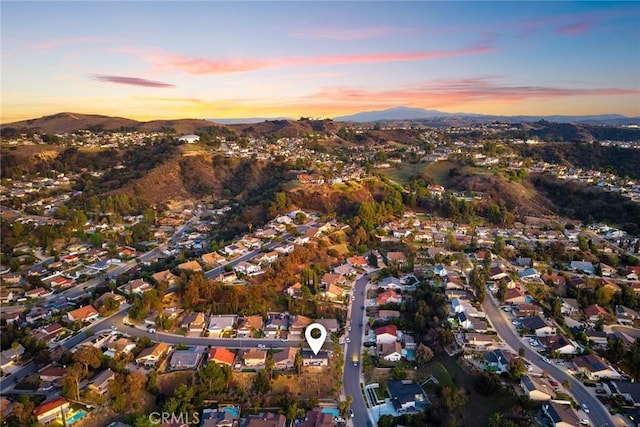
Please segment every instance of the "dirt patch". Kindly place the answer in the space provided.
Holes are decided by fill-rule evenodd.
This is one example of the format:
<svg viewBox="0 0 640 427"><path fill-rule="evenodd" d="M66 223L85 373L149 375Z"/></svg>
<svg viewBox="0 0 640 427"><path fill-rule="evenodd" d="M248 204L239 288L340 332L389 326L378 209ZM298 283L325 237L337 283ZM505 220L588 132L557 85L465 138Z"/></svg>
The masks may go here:
<svg viewBox="0 0 640 427"><path fill-rule="evenodd" d="M193 384L194 378L194 372L172 372L158 375L157 380L158 387L161 393L165 395L172 395L174 390L177 385L182 384L190 385Z"/></svg>

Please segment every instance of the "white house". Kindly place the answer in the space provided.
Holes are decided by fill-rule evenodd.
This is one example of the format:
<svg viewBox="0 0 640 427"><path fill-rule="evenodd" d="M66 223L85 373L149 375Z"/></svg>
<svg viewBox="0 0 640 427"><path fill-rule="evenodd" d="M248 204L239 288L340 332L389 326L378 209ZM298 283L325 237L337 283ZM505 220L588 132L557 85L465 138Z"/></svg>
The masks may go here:
<svg viewBox="0 0 640 427"><path fill-rule="evenodd" d="M386 325L388 326L383 326L375 329L376 341L376 345L385 344L391 344L397 341L398 337L397 327L394 325Z"/></svg>

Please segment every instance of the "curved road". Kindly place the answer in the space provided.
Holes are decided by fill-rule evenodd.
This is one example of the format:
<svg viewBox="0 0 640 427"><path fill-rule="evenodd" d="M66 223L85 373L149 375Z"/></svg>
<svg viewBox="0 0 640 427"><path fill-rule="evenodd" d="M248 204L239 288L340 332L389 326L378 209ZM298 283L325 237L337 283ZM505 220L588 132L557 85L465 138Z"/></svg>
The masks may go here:
<svg viewBox="0 0 640 427"><path fill-rule="evenodd" d="M598 426L602 426L607 425L612 426L616 425L609 413L599 400L593 395L588 390L582 383L553 364L544 362L541 355L536 352L526 343L522 339L516 332L507 318L497 305L493 296L489 294L482 306L501 339L517 352L519 348L525 348L525 358L538 368L546 372L557 381L561 383L567 379L571 386L569 391L574 397L578 404L586 404L590 410L588 416L591 420L593 425ZM581 419L586 415L580 415Z"/></svg>

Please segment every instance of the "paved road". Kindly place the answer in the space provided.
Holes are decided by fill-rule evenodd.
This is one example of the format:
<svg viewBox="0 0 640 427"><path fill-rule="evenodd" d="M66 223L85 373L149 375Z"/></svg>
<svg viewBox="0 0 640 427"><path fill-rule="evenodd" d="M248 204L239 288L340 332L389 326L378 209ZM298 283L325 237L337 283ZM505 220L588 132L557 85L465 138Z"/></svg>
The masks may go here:
<svg viewBox="0 0 640 427"><path fill-rule="evenodd" d="M350 395L354 398L351 407L354 413L353 424L355 427L367 426L370 420L368 413L360 387L361 377L361 357L363 334L365 320L364 318L365 312L362 308L365 304L365 288L369 278L367 273L356 281L353 288L353 292L355 299L352 303L350 321L346 324L352 328L348 335L350 341L347 346L345 354L345 360L343 378L343 382L345 395ZM358 357L359 362L356 367L353 364L353 355Z"/></svg>
<svg viewBox="0 0 640 427"><path fill-rule="evenodd" d="M569 392L573 395L575 400L580 404L586 404L590 410L588 417L592 421L592 425L599 426L607 425L612 426L616 425L608 412L602 404L588 390L582 383L553 364L546 363L538 353L531 347L518 335L505 315L499 308L495 299L489 294L483 305L484 310L498 334L516 353L520 347L525 348L525 358L542 371L546 372L558 382L569 381L571 386ZM580 418L586 418L587 416L580 412Z"/></svg>

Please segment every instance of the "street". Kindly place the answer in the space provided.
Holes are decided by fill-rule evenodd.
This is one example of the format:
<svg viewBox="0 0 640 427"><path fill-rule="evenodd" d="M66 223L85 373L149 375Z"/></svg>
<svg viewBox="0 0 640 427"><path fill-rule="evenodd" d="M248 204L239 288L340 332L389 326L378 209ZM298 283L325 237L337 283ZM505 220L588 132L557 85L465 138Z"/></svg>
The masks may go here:
<svg viewBox="0 0 640 427"><path fill-rule="evenodd" d="M541 356L528 345L516 332L510 322L499 308L496 301L492 295L488 294L486 299L482 306L497 333L504 342L511 347L517 355L519 348L525 348L525 358L538 368L546 373L560 383L566 380L570 383L570 392L578 404L586 404L590 410L588 416L580 411L580 418L589 418L593 425L600 426L606 425L615 426L614 421L606 409L596 397L589 393L588 389L579 381L553 364L544 362Z"/></svg>
<svg viewBox="0 0 640 427"><path fill-rule="evenodd" d="M353 292L355 299L352 303L350 320L346 326L352 328L348 335L350 341L347 345L347 349L345 353L345 360L343 378L343 382L345 395L350 395L354 398L351 407L354 414L353 420L353 425L357 427L369 425L370 420L361 390L360 382L361 376L361 357L362 345L365 317L365 311L361 309L365 304L365 287L369 280L368 274L365 274L354 283ZM354 367L353 360L354 354L358 359L358 364Z"/></svg>

